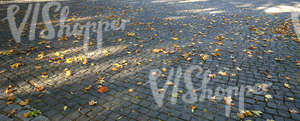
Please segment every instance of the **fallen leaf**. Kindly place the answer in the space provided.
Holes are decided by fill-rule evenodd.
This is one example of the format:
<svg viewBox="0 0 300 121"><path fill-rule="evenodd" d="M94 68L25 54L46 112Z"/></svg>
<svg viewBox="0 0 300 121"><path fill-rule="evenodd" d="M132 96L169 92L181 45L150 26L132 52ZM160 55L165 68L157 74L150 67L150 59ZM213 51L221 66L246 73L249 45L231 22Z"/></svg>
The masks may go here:
<svg viewBox="0 0 300 121"><path fill-rule="evenodd" d="M197 107L193 105L191 107L193 113L194 111Z"/></svg>
<svg viewBox="0 0 300 121"><path fill-rule="evenodd" d="M211 96L209 100L212 102L216 102L216 96L212 96L212 98Z"/></svg>
<svg viewBox="0 0 300 121"><path fill-rule="evenodd" d="M264 75L268 78L272 78L272 75L270 74L269 73L266 69L264 72Z"/></svg>
<svg viewBox="0 0 300 121"><path fill-rule="evenodd" d="M118 71L118 68L114 67L113 66L112 71Z"/></svg>
<svg viewBox="0 0 300 121"><path fill-rule="evenodd" d="M244 119L245 117L244 113L242 113L238 112L237 115L239 118Z"/></svg>
<svg viewBox="0 0 300 121"><path fill-rule="evenodd" d="M262 112L260 111L255 110L251 111L251 112L258 116L261 116Z"/></svg>
<svg viewBox="0 0 300 121"><path fill-rule="evenodd" d="M103 86L99 88L98 89L99 94L100 93L104 93L108 91L108 87L104 86Z"/></svg>
<svg viewBox="0 0 300 121"><path fill-rule="evenodd" d="M16 63L11 65L10 66L11 69L17 68L23 65L22 63Z"/></svg>
<svg viewBox="0 0 300 121"><path fill-rule="evenodd" d="M153 49L152 52L154 53L158 53L162 51L162 49Z"/></svg>
<svg viewBox="0 0 300 121"><path fill-rule="evenodd" d="M219 71L218 74L222 76L227 76L227 73L222 71Z"/></svg>
<svg viewBox="0 0 300 121"><path fill-rule="evenodd" d="M44 90L44 87L42 86L35 86L35 91L40 92Z"/></svg>
<svg viewBox="0 0 300 121"><path fill-rule="evenodd" d="M97 102L93 100L90 100L89 103L90 106L93 106L97 104Z"/></svg>
<svg viewBox="0 0 300 121"><path fill-rule="evenodd" d="M286 88L290 88L289 84L285 83L284 84L285 89Z"/></svg>
<svg viewBox="0 0 300 121"><path fill-rule="evenodd" d="M294 101L294 98L290 97L287 99L290 101Z"/></svg>
<svg viewBox="0 0 300 121"><path fill-rule="evenodd" d="M245 111L245 112L247 116L253 117L253 114L248 110Z"/></svg>
<svg viewBox="0 0 300 121"><path fill-rule="evenodd" d="M233 101L231 97L224 97L224 103L227 105L233 105L232 102Z"/></svg>
<svg viewBox="0 0 300 121"><path fill-rule="evenodd" d="M42 66L35 66L36 71L37 70L42 68Z"/></svg>
<svg viewBox="0 0 300 121"><path fill-rule="evenodd" d="M16 98L13 94L9 94L5 99L7 105L11 104L15 102Z"/></svg>
<svg viewBox="0 0 300 121"><path fill-rule="evenodd" d="M90 84L88 87L84 88L83 92L85 92L89 91L92 87Z"/></svg>
<svg viewBox="0 0 300 121"><path fill-rule="evenodd" d="M29 118L29 116L31 113L32 112L27 112L23 114L24 119L25 118Z"/></svg>
<svg viewBox="0 0 300 121"><path fill-rule="evenodd" d="M296 114L298 112L294 109L290 109L289 112L293 114Z"/></svg>
<svg viewBox="0 0 300 121"><path fill-rule="evenodd" d="M72 71L71 70L67 70L66 72L66 76L71 76L72 75Z"/></svg>
<svg viewBox="0 0 300 121"><path fill-rule="evenodd" d="M5 94L9 94L13 92L13 88L10 84L5 90Z"/></svg>
<svg viewBox="0 0 300 121"><path fill-rule="evenodd" d="M130 93L134 91L133 89L129 89L128 92Z"/></svg>
<svg viewBox="0 0 300 121"><path fill-rule="evenodd" d="M69 58L67 58L65 62L68 63L72 63L73 61L73 59Z"/></svg>
<svg viewBox="0 0 300 121"><path fill-rule="evenodd" d="M268 94L266 94L265 96L265 100L267 103L269 99L272 99L272 95Z"/></svg>
<svg viewBox="0 0 300 121"><path fill-rule="evenodd" d="M212 78L216 78L216 74L209 74L208 77L214 79Z"/></svg>
<svg viewBox="0 0 300 121"><path fill-rule="evenodd" d="M129 37L134 37L135 35L135 33L133 32L128 32L125 34Z"/></svg>
<svg viewBox="0 0 300 121"><path fill-rule="evenodd" d="M87 58L84 58L83 60L83 64L87 64L88 62Z"/></svg>
<svg viewBox="0 0 300 121"><path fill-rule="evenodd" d="M253 45L249 45L251 46L248 48L252 50L256 49L258 48Z"/></svg>
<svg viewBox="0 0 300 121"><path fill-rule="evenodd" d="M175 84L173 82L169 81L166 83L168 86L173 86Z"/></svg>
<svg viewBox="0 0 300 121"><path fill-rule="evenodd" d="M162 72L166 72L167 70L167 68L162 68L162 70L161 68Z"/></svg>
<svg viewBox="0 0 300 121"><path fill-rule="evenodd" d="M44 78L48 78L48 76L47 72L42 72L42 73L41 77Z"/></svg>
<svg viewBox="0 0 300 121"><path fill-rule="evenodd" d="M13 116L17 113L17 109L13 109L9 111L8 116L8 117L12 117Z"/></svg>
<svg viewBox="0 0 300 121"><path fill-rule="evenodd" d="M238 67L236 67L237 72L238 71L241 71L242 69Z"/></svg>
<svg viewBox="0 0 300 121"><path fill-rule="evenodd" d="M25 99L25 101L20 101L19 105L24 106L28 105L30 100L29 99Z"/></svg>
<svg viewBox="0 0 300 121"><path fill-rule="evenodd" d="M175 40L179 40L179 38L175 37L173 37L172 40L177 41Z"/></svg>
<svg viewBox="0 0 300 121"><path fill-rule="evenodd" d="M270 86L270 85L264 83L260 84L257 86L265 92L269 91L268 87Z"/></svg>
<svg viewBox="0 0 300 121"><path fill-rule="evenodd" d="M66 111L68 108L68 106L64 106L63 109L63 111Z"/></svg>

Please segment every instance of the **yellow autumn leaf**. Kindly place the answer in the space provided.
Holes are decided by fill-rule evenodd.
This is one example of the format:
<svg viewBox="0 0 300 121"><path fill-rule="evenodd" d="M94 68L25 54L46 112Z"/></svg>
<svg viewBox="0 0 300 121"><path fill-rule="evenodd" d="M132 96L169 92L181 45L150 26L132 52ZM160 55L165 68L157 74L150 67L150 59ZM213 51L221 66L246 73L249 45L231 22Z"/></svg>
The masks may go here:
<svg viewBox="0 0 300 121"><path fill-rule="evenodd" d="M19 105L24 106L28 105L30 100L29 99L25 99L25 101L20 101Z"/></svg>
<svg viewBox="0 0 300 121"><path fill-rule="evenodd" d="M72 71L71 70L67 70L66 72L66 76L71 76L72 75Z"/></svg>
<svg viewBox="0 0 300 121"><path fill-rule="evenodd" d="M84 58L83 60L83 64L87 64L88 62L87 58Z"/></svg>
<svg viewBox="0 0 300 121"><path fill-rule="evenodd" d="M69 58L67 58L66 61L66 63L72 63L73 61L73 59Z"/></svg>
<svg viewBox="0 0 300 121"><path fill-rule="evenodd" d="M135 35L135 33L133 32L128 32L125 34L129 37L134 37Z"/></svg>
<svg viewBox="0 0 300 121"><path fill-rule="evenodd" d="M177 41L175 40L179 40L179 38L175 37L173 37L172 40Z"/></svg>

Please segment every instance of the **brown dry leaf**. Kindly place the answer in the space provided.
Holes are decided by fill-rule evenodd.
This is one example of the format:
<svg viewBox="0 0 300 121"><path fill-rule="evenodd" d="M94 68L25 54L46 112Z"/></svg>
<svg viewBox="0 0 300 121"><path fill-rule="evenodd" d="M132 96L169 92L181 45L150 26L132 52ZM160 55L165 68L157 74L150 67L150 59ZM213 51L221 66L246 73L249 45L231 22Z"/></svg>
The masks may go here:
<svg viewBox="0 0 300 121"><path fill-rule="evenodd" d="M203 61L207 60L209 57L209 55L205 54L200 54L201 57Z"/></svg>
<svg viewBox="0 0 300 121"><path fill-rule="evenodd" d="M214 39L221 41L226 38L225 37L224 35L220 35L218 36Z"/></svg>
<svg viewBox="0 0 300 121"><path fill-rule="evenodd" d="M162 68L162 70L161 68L162 72L166 72L167 70L167 68Z"/></svg>
<svg viewBox="0 0 300 121"><path fill-rule="evenodd" d="M23 65L22 63L16 63L11 65L10 66L11 69L17 68Z"/></svg>
<svg viewBox="0 0 300 121"><path fill-rule="evenodd" d="M285 59L279 58L275 58L275 61L280 62L284 60Z"/></svg>
<svg viewBox="0 0 300 121"><path fill-rule="evenodd" d="M92 87L90 84L88 87L84 88L83 92L85 92L89 91Z"/></svg>
<svg viewBox="0 0 300 121"><path fill-rule="evenodd" d="M24 106L28 105L30 100L29 99L25 99L25 101L20 101L19 105L22 106Z"/></svg>
<svg viewBox="0 0 300 121"><path fill-rule="evenodd" d="M216 78L216 74L209 74L208 77L214 79L212 78Z"/></svg>
<svg viewBox="0 0 300 121"><path fill-rule="evenodd" d="M174 86L174 83L170 81L169 80L166 84L169 86Z"/></svg>
<svg viewBox="0 0 300 121"><path fill-rule="evenodd" d="M17 109L13 109L9 111L11 112L8 113L8 117L12 117L12 116L16 115L17 111Z"/></svg>
<svg viewBox="0 0 300 121"><path fill-rule="evenodd" d="M10 94L5 98L6 104L11 104L15 102L16 98L13 94Z"/></svg>
<svg viewBox="0 0 300 121"><path fill-rule="evenodd" d="M31 112L27 112L23 114L24 119L25 118L29 117L29 114L31 114Z"/></svg>
<svg viewBox="0 0 300 121"><path fill-rule="evenodd" d="M104 77L98 77L97 81L101 82L99 83L102 84L105 82Z"/></svg>
<svg viewBox="0 0 300 121"><path fill-rule="evenodd" d="M89 102L89 106L93 106L97 104L97 101L91 100Z"/></svg>
<svg viewBox="0 0 300 121"><path fill-rule="evenodd" d="M100 86L102 87L99 87L97 91L99 92L97 93L104 93L108 91L108 87L104 86Z"/></svg>
<svg viewBox="0 0 300 121"><path fill-rule="evenodd" d="M1 74L7 71L5 70L1 70L0 73Z"/></svg>
<svg viewBox="0 0 300 121"><path fill-rule="evenodd" d="M164 89L158 89L157 92L159 93L163 93L164 91Z"/></svg>
<svg viewBox="0 0 300 121"><path fill-rule="evenodd" d="M248 48L252 50L256 49L258 48L253 45L249 45L251 46Z"/></svg>
<svg viewBox="0 0 300 121"><path fill-rule="evenodd" d="M198 107L194 105L191 106L192 112L194 112L194 110Z"/></svg>
<svg viewBox="0 0 300 121"><path fill-rule="evenodd" d="M10 84L5 90L5 94L8 94L13 92L13 88Z"/></svg>
<svg viewBox="0 0 300 121"><path fill-rule="evenodd" d="M239 118L244 119L245 117L245 113L242 113L238 112L237 115Z"/></svg>
<svg viewBox="0 0 300 121"><path fill-rule="evenodd" d="M118 71L118 68L114 67L113 66L112 71Z"/></svg>
<svg viewBox="0 0 300 121"><path fill-rule="evenodd" d="M291 78L289 76L285 76L285 79L290 80Z"/></svg>
<svg viewBox="0 0 300 121"><path fill-rule="evenodd" d="M35 59L39 60L43 59L45 55L45 54L46 53L42 52L40 53L39 53L37 58Z"/></svg>
<svg viewBox="0 0 300 121"><path fill-rule="evenodd" d="M158 53L162 51L162 49L153 49L152 52L154 53Z"/></svg>
<svg viewBox="0 0 300 121"><path fill-rule="evenodd" d="M221 54L216 52L214 55L215 56L221 56Z"/></svg>
<svg viewBox="0 0 300 121"><path fill-rule="evenodd" d="M268 78L272 78L272 75L270 74L269 73L266 69L264 72L264 75Z"/></svg>
<svg viewBox="0 0 300 121"><path fill-rule="evenodd" d="M40 92L44 90L44 87L42 86L35 86L35 91Z"/></svg>

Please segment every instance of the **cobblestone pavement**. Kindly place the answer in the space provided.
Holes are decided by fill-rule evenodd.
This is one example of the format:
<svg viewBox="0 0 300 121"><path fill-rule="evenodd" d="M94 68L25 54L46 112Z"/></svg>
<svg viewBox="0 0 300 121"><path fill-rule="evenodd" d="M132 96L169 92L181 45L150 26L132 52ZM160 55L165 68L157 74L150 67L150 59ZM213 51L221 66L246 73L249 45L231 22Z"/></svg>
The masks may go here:
<svg viewBox="0 0 300 121"><path fill-rule="evenodd" d="M28 40L31 16L22 37L22 42L17 44L13 39L7 21L1 21L0 30L1 53L0 58L0 120L6 121L11 120L51 120L55 121L86 120L171 120L256 120L295 121L300 120L300 72L300 54L299 39L297 40L291 18L290 10L299 10L300 1L294 0L244 0L240 1L226 0L97 0L91 1L85 0L59 1L62 6L69 6L70 10L67 22L70 26L79 23L84 24L90 21L107 21L123 19L128 19L125 30L111 31L104 31L102 51L96 50L96 33L92 31L90 35L89 51L84 53L82 36L61 37L50 40L40 39L38 33L34 41ZM253 94L245 95L244 102L246 114L239 111L239 95L232 96L232 107L229 117L226 117L224 100L215 101L210 98L202 102L198 101L191 104L182 100L182 95L188 91L182 77L178 87L177 104L171 104L170 98L172 98L172 83L166 92L162 108L157 106L149 82L150 69L162 69L162 75L158 84L161 89L166 81L170 70L180 68L184 71L194 64L211 71L210 79L207 88L214 89L218 87L224 88L260 84L260 88L264 90L264 94ZM16 17L17 23L21 22L27 8L28 3L5 1L0 3L0 19L5 18L8 5L15 4L20 6L20 11ZM60 13L51 10L50 14L53 25L59 24ZM203 80L193 76L193 85L195 89L201 87ZM37 33L45 28L41 14L38 19ZM41 113L37 117L25 115L39 110ZM262 87L269 83L273 84L268 90ZM47 2L31 2L33 4L38 3L42 6ZM195 91L199 98L202 91ZM27 105L26 99L30 99ZM280 5L285 7L279 9ZM269 13L276 11L280 13ZM93 104L92 100L98 103Z"/></svg>

